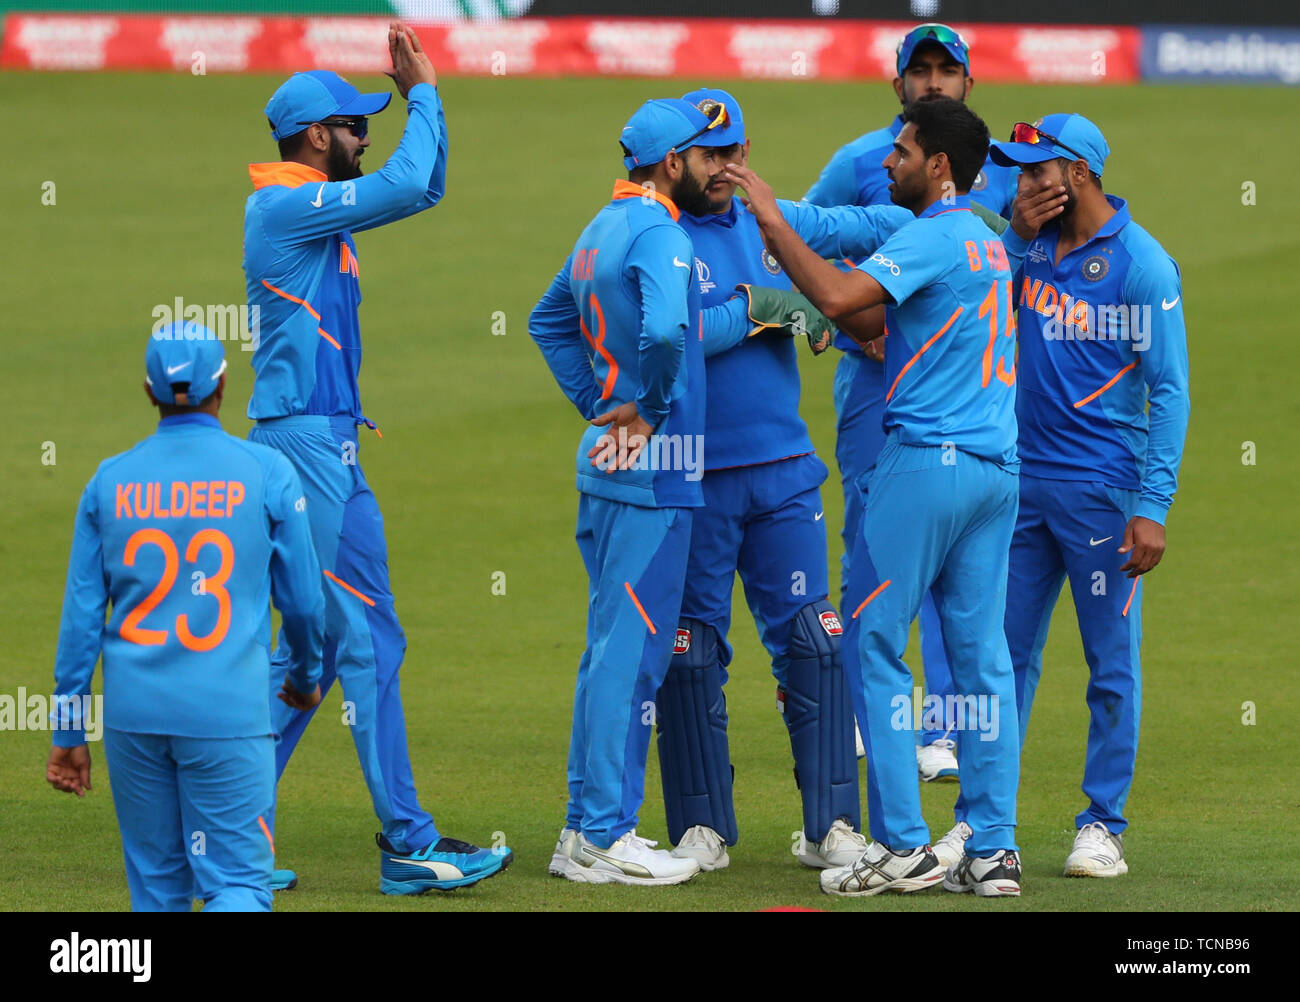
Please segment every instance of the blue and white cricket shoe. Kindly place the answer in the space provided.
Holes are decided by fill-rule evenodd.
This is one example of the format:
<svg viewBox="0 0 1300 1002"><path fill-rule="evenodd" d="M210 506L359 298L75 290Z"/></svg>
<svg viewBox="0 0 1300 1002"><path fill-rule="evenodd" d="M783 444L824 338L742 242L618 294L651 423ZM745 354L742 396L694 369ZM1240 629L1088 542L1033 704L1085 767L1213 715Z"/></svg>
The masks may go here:
<svg viewBox="0 0 1300 1002"><path fill-rule="evenodd" d="M390 895L412 895L434 890L448 891L474 884L506 869L513 860L513 852L505 846L489 849L484 849L462 841L446 837L417 852L399 853L380 832L375 839L382 853L380 891Z"/></svg>
<svg viewBox="0 0 1300 1002"><path fill-rule="evenodd" d="M271 878L270 889L274 892L294 889L298 883L298 879L295 872L291 870L273 870Z"/></svg>

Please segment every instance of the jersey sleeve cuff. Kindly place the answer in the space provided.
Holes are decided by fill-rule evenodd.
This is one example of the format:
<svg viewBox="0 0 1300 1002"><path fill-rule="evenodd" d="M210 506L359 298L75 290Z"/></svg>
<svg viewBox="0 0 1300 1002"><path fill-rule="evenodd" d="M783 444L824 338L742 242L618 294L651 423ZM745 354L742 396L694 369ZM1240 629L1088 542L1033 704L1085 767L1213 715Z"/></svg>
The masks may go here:
<svg viewBox="0 0 1300 1002"><path fill-rule="evenodd" d="M62 748L72 748L87 744L86 733L83 729L66 729L53 731L52 742L55 746Z"/></svg>
<svg viewBox="0 0 1300 1002"><path fill-rule="evenodd" d="M1164 526L1170 505L1156 501L1144 499L1140 501L1134 517L1143 517Z"/></svg>

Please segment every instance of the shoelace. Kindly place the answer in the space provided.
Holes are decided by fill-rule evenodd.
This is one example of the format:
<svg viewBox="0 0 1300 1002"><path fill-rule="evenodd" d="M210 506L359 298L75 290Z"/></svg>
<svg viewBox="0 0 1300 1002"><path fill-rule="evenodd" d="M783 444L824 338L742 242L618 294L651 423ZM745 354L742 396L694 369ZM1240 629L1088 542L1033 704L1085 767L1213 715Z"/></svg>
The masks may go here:
<svg viewBox="0 0 1300 1002"><path fill-rule="evenodd" d="M650 850L659 844L657 841L644 838L637 835L635 829L626 833L622 840L626 840L627 846L632 849Z"/></svg>
<svg viewBox="0 0 1300 1002"><path fill-rule="evenodd" d="M1095 842L1103 846L1108 846L1110 832L1102 822L1091 822L1080 829L1078 838L1087 842Z"/></svg>
<svg viewBox="0 0 1300 1002"><path fill-rule="evenodd" d="M946 738L942 738L930 743L934 746L937 746L950 751L955 748L955 741Z"/></svg>

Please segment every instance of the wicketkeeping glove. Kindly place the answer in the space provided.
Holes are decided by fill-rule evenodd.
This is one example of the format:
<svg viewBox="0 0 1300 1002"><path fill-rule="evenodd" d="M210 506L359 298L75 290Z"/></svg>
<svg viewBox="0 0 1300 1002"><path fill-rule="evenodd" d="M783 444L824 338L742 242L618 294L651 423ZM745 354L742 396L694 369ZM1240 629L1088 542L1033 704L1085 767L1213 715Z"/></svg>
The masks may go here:
<svg viewBox="0 0 1300 1002"><path fill-rule="evenodd" d="M755 285L741 284L735 288L746 297L748 318L753 325L748 337L767 331L807 337L809 346L815 356L830 346L834 330L834 324L802 294Z"/></svg>

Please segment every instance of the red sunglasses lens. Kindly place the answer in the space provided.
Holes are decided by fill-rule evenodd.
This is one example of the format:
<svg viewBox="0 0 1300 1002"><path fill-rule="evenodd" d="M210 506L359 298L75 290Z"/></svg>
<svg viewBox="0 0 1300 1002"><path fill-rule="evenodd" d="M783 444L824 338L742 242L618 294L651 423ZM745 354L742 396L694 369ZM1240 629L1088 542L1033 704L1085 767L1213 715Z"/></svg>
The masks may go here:
<svg viewBox="0 0 1300 1002"><path fill-rule="evenodd" d="M1040 141L1040 136L1038 131L1034 126L1022 123L1014 125L1012 137L1012 141L1021 143L1036 144Z"/></svg>

